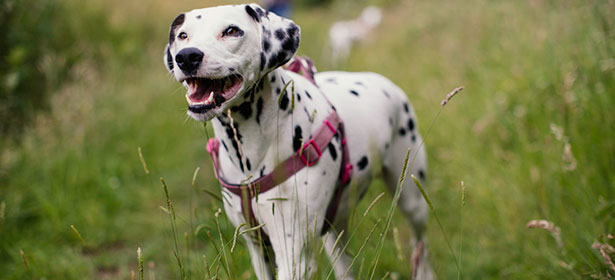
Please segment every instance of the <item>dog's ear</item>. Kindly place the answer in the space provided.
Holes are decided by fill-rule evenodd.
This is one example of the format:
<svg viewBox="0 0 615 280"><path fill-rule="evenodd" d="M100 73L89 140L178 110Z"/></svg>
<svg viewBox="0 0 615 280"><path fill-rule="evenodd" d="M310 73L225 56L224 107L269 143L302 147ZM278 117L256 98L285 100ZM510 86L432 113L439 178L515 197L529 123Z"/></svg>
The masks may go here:
<svg viewBox="0 0 615 280"><path fill-rule="evenodd" d="M163 56L164 63L166 67L169 72L172 72L174 67L173 60L173 58L169 50L171 43L172 45L175 39L175 34L177 30L184 22L185 18L185 14L181 13L174 19L170 27L169 36L169 41L165 48L165 50Z"/></svg>
<svg viewBox="0 0 615 280"><path fill-rule="evenodd" d="M164 51L163 58L164 63L166 67L169 72L172 72L174 67L173 59L169 49L169 44L167 44Z"/></svg>
<svg viewBox="0 0 615 280"><path fill-rule="evenodd" d="M264 72L268 72L278 67L283 65L291 59L297 51L300 39L300 28L291 20L279 16L273 13L266 11L257 4L250 4L245 6L245 11L261 28L261 37L260 70Z"/></svg>

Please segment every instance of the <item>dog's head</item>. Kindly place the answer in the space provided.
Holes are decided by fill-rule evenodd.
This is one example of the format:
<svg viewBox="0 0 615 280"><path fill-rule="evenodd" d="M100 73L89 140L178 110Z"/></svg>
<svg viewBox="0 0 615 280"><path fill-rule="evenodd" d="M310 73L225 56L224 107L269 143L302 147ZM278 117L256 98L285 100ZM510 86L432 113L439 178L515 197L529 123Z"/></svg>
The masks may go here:
<svg viewBox="0 0 615 280"><path fill-rule="evenodd" d="M165 65L175 78L187 88L188 112L195 120L206 121L223 112L239 97L253 87L258 80L272 70L286 63L296 53L299 43L300 29L294 22L266 11L256 4L223 6L195 10L178 15L171 25L168 44L165 49L164 56Z"/></svg>

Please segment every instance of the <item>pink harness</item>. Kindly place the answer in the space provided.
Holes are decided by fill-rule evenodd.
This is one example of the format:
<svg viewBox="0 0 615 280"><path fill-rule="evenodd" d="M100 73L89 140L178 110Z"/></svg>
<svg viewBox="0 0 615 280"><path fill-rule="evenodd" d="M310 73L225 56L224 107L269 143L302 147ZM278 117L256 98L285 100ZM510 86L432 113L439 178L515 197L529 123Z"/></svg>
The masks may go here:
<svg viewBox="0 0 615 280"><path fill-rule="evenodd" d="M328 207L323 227L322 234L327 232L334 220L338 205L344 189L348 184L354 167L349 161L349 155L345 135L343 122L334 108L313 135L297 152L274 168L272 172L256 180L246 184L229 184L223 178L219 166L219 140L215 138L210 139L207 145L207 150L212 158L216 178L224 188L235 194L240 196L244 217L252 227L259 224L255 217L252 207L252 197L258 199L258 194L264 193L285 181L304 168L317 164L324 151L338 130L342 139L342 167L339 173L337 186L333 197ZM300 70L302 75L315 84L313 76L315 71L313 64L309 58L298 57L292 59L287 66L288 70L299 73ZM261 231L264 240L268 240L267 236Z"/></svg>

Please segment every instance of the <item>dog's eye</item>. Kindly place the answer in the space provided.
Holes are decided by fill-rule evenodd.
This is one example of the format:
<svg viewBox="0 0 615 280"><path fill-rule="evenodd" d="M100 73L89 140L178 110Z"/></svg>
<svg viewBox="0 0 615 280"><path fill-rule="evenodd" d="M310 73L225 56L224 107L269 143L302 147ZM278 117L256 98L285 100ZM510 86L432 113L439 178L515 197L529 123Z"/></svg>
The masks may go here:
<svg viewBox="0 0 615 280"><path fill-rule="evenodd" d="M182 32L178 34L178 38L182 40L183 40L187 39L188 35L184 32Z"/></svg>
<svg viewBox="0 0 615 280"><path fill-rule="evenodd" d="M241 31L238 27L234 26L230 26L223 32L223 36L240 36L242 32Z"/></svg>

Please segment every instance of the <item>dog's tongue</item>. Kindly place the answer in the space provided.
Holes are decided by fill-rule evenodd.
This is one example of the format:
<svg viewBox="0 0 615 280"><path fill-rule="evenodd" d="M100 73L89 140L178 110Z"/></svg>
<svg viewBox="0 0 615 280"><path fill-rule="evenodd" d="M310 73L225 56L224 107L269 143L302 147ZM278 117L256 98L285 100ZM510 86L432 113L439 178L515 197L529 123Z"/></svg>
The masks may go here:
<svg viewBox="0 0 615 280"><path fill-rule="evenodd" d="M218 80L204 79L200 79L196 78L194 79L188 79L187 81L189 92L188 98L189 98L191 102L198 103L204 102L209 98L211 94L220 93L222 89L223 84Z"/></svg>

